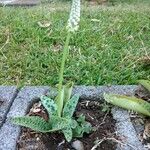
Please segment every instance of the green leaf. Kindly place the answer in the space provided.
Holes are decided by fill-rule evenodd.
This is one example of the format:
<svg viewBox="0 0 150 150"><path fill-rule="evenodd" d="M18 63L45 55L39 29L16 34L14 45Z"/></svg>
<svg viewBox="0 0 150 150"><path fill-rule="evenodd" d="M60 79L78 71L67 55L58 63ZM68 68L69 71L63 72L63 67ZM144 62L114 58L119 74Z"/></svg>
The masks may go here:
<svg viewBox="0 0 150 150"><path fill-rule="evenodd" d="M83 128L78 124L76 128L74 129L73 130L73 137L83 137Z"/></svg>
<svg viewBox="0 0 150 150"><path fill-rule="evenodd" d="M110 94L104 94L104 98L107 102L112 104L126 109L135 111L142 114L147 115L145 116L150 116L150 103L147 102L141 99L139 99L135 97L131 97L118 95Z"/></svg>
<svg viewBox="0 0 150 150"><path fill-rule="evenodd" d="M82 126L83 130L84 128L83 133L85 133L89 134L92 130L92 125L88 122L84 122L84 124Z"/></svg>
<svg viewBox="0 0 150 150"><path fill-rule="evenodd" d="M70 98L71 96L73 83L71 82L62 87L62 89L58 96L57 96L55 100L56 100L56 103L58 107L57 112L58 112L58 116L61 117L63 108L64 106Z"/></svg>
<svg viewBox="0 0 150 150"><path fill-rule="evenodd" d="M86 122L85 121L85 116L82 114L78 117L77 122L82 123Z"/></svg>
<svg viewBox="0 0 150 150"><path fill-rule="evenodd" d="M64 128L67 128L71 126L72 120L67 119L59 117L52 116L50 122L46 122L44 119L37 116L27 116L23 117L19 117L11 118L11 121L15 124L30 128L33 130L41 132L52 132L56 131L61 130Z"/></svg>
<svg viewBox="0 0 150 150"><path fill-rule="evenodd" d="M79 123L75 129L73 129L73 136L76 137L83 137L84 132L85 133L89 134L92 130L93 129L90 123L88 122L84 122L84 124L83 122L80 126Z"/></svg>
<svg viewBox="0 0 150 150"><path fill-rule="evenodd" d="M67 101L68 103L68 100L70 100L72 92L73 86L73 82L69 82L68 84L64 85L64 105L65 105Z"/></svg>
<svg viewBox="0 0 150 150"><path fill-rule="evenodd" d="M60 118L61 116L64 103L64 88L62 88L61 92L59 94L56 98L55 101L56 99L56 103L58 108L57 109L57 113Z"/></svg>
<svg viewBox="0 0 150 150"><path fill-rule="evenodd" d="M91 124L89 122L85 121L85 116L84 115L80 115L78 119L77 120L77 124L76 128L73 129L73 136L76 137L83 137L84 132L85 133L88 133L89 134L92 130L93 129Z"/></svg>
<svg viewBox="0 0 150 150"><path fill-rule="evenodd" d="M148 80L139 80L138 83L139 83L144 87L150 92L150 81Z"/></svg>
<svg viewBox="0 0 150 150"><path fill-rule="evenodd" d="M71 124L71 119L61 118L63 117L52 116L51 119L50 124L51 122L52 129L59 130L70 126Z"/></svg>
<svg viewBox="0 0 150 150"><path fill-rule="evenodd" d="M72 119L71 118L71 122L70 126L72 129L76 128L78 123L77 122L76 120Z"/></svg>
<svg viewBox="0 0 150 150"><path fill-rule="evenodd" d="M72 117L75 110L77 104L79 100L79 95L77 94L73 96L65 105L63 111L63 115L61 115L65 118L71 118Z"/></svg>
<svg viewBox="0 0 150 150"><path fill-rule="evenodd" d="M49 115L49 117L52 115L56 115L57 113L57 106L54 101L55 100L53 100L50 98L46 96L41 96L41 101L43 105L47 111Z"/></svg>
<svg viewBox="0 0 150 150"><path fill-rule="evenodd" d="M72 129L70 128L66 128L62 130L63 133L67 141L70 142L72 139L73 134L72 133Z"/></svg>
<svg viewBox="0 0 150 150"><path fill-rule="evenodd" d="M50 123L45 121L44 119L37 116L26 116L22 117L17 117L11 118L11 121L15 124L30 128L33 130L41 132L50 132L48 131L52 128L51 127Z"/></svg>

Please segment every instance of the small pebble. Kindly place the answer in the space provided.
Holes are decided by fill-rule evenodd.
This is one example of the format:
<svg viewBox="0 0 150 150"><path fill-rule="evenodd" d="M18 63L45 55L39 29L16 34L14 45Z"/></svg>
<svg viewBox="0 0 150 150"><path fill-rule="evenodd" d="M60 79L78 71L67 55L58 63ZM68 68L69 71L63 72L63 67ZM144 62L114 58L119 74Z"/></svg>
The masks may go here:
<svg viewBox="0 0 150 150"><path fill-rule="evenodd" d="M84 146L82 142L78 140L75 141L71 143L73 144L71 144L74 149L77 150L84 150Z"/></svg>

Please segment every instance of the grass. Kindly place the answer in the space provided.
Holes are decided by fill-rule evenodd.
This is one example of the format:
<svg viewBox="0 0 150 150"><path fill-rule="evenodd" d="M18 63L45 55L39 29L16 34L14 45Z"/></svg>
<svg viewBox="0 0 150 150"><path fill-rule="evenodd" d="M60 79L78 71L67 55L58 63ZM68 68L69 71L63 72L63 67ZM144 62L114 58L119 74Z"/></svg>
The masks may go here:
<svg viewBox="0 0 150 150"><path fill-rule="evenodd" d="M150 79L150 66L145 66L139 61L146 56L150 55L150 18L149 16L150 12L149 3L145 3L146 0L143 3L138 1L137 6L135 3L131 5L126 4L111 6L96 6L88 7L84 6L81 17L80 30L72 37L70 45L70 57L68 59L65 71L65 79L74 81L78 85L82 84L87 85L97 85L120 84L135 84L137 79ZM58 74L62 55L61 51L66 37L65 27L68 17L68 4L59 3L57 4L43 5L28 9L22 8L9 8L11 7L0 8L0 68L0 85L54 85L58 83ZM51 22L51 26L48 28L41 28L36 22L47 20ZM96 21L92 21L92 19L97 19Z"/></svg>

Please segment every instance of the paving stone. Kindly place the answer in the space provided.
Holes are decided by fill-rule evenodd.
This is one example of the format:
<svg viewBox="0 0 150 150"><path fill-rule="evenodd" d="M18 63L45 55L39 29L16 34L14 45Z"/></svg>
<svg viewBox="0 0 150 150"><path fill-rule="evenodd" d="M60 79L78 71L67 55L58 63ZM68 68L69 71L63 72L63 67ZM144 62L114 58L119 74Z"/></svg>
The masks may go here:
<svg viewBox="0 0 150 150"><path fill-rule="evenodd" d="M116 121L117 135L121 138L125 145L120 145L118 144L117 150L135 150L133 149L138 150L146 150L148 149L144 148L142 144L139 140L137 134L133 125L130 119L130 117L128 111L118 108L113 108L112 111L113 117Z"/></svg>
<svg viewBox="0 0 150 150"><path fill-rule="evenodd" d="M5 120L7 112L8 112L11 105L14 99L17 94L17 87L13 86L0 86L0 128Z"/></svg>
<svg viewBox="0 0 150 150"><path fill-rule="evenodd" d="M35 101L43 94L48 94L53 96L57 93L53 91L52 90L51 88L49 93L48 91L49 87L24 87L18 94L12 106L11 107L9 112L5 123L0 130L0 150L15 150L16 148L16 142L19 136L21 128L18 126L12 124L9 119L10 117L19 116L24 116L28 110L29 108L33 103L33 101ZM89 86L91 87L81 86L76 86L73 90L74 95L76 93L80 94L81 98L81 99L90 100L99 100L99 101L103 100L103 93L113 93L120 94L133 95L133 94L138 87L139 86L103 86L95 87ZM124 110L115 108L112 112L113 113L113 117L117 120L117 124L116 126L118 135L120 135L120 137L126 137L126 141L127 143L137 147L141 150L146 150L142 146L137 137L136 132L130 120L128 112ZM133 149L133 147L131 148L130 146L124 145L121 150L129 150ZM120 150L119 144L117 150Z"/></svg>
<svg viewBox="0 0 150 150"><path fill-rule="evenodd" d="M0 5L3 6L34 6L40 4L40 0L0 0Z"/></svg>
<svg viewBox="0 0 150 150"><path fill-rule="evenodd" d="M118 85L114 86L96 86L98 87L94 86L88 86L88 89L87 86L75 86L75 88L73 90L73 94L76 93L78 93L79 94L81 99L92 100L103 100L103 94L106 93L122 94L125 95L123 94L128 95L132 95L138 87L139 86L134 85L130 86L132 85L121 86L123 85Z"/></svg>
<svg viewBox="0 0 150 150"><path fill-rule="evenodd" d="M110 93L126 95L133 95L133 93L134 93L136 89L137 91L138 86L134 85L118 85L114 86L75 86L73 89L72 95L76 94L77 92L80 96L81 101L82 99L85 100L85 99L88 100L94 100L103 101L103 94L106 93ZM47 95L52 97L52 98L56 96L57 94L56 90L54 88L53 91L49 92L48 90Z"/></svg>
<svg viewBox="0 0 150 150"><path fill-rule="evenodd" d="M46 87L24 87L18 94L12 105L8 114L7 117L5 124L4 123L0 130L0 150L15 150L16 148L16 142L20 133L20 127L12 124L9 119L11 118L9 117L20 116L24 116L33 102L33 100L35 100L41 96L42 95L46 93L46 91L50 88Z"/></svg>

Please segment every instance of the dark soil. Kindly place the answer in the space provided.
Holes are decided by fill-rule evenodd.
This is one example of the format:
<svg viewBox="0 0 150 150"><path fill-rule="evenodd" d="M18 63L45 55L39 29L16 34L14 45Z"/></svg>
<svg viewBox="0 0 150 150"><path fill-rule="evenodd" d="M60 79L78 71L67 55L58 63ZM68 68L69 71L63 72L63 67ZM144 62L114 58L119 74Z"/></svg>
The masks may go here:
<svg viewBox="0 0 150 150"><path fill-rule="evenodd" d="M148 146L150 143L150 118L145 116L139 115L141 114L132 113L131 115L131 119L134 126L136 130L140 140L142 141L143 145L149 149L150 149L150 146ZM140 87L135 93L135 95L136 97L144 100L148 102L150 102L150 93L142 87Z"/></svg>
<svg viewBox="0 0 150 150"><path fill-rule="evenodd" d="M149 102L150 102L150 94L147 90L142 87L141 87L135 91L135 96L138 98L140 98Z"/></svg>
<svg viewBox="0 0 150 150"><path fill-rule="evenodd" d="M17 149L20 150L74 150L71 145L72 142L76 140L80 140L83 144L84 146L84 150L91 150L92 147L100 140L106 137L107 139L107 137L111 138L116 136L115 133L115 121L112 117L111 113L109 112L102 112L102 107L100 103L96 102L95 102L83 101L85 102L80 102L77 107L74 117L78 117L80 114L84 114L86 118L86 121L91 122L92 126L96 128L96 131L94 131L90 134L85 134L83 138L75 138L69 143L65 141L64 137L61 133L55 132L57 133L46 133L48 134L37 133L31 130L26 128L22 128L21 134L17 143ZM117 144L112 141L108 140L104 140L97 148L97 150L114 150L116 149L116 145ZM38 115L43 117L47 120L47 115L45 111L40 105L41 111L36 111L36 113L33 113L33 108L30 110L29 115ZM35 104L38 105L40 104Z"/></svg>

